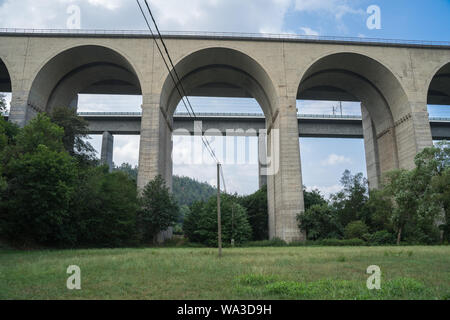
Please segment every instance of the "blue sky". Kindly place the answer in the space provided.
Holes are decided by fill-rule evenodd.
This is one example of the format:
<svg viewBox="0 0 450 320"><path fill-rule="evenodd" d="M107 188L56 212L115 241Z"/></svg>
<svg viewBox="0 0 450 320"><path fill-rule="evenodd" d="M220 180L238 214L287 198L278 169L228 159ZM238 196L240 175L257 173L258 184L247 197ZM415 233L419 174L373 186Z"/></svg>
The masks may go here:
<svg viewBox="0 0 450 320"><path fill-rule="evenodd" d="M161 29L179 31L217 31L291 33L327 36L339 36L446 41L450 41L450 0L435 0L431 1L413 0L222 0L150 0ZM55 28L66 28L67 8L74 4L81 8L81 27L85 29L144 29L145 25L133 0L0 0L0 27ZM319 188L326 195L339 190L339 179L345 169L366 174L363 140L347 139L300 139L303 181L306 186ZM79 100L80 111L140 111L141 97L119 97L82 95ZM251 99L192 98L193 105L197 112L262 112L256 102ZM230 191L248 194L256 190L258 185L257 165L245 165L225 166L226 185ZM139 137L115 136L114 161L118 164L125 162L138 163ZM214 166L192 166L174 165L174 173L188 176L215 184ZM299 102L298 106L301 113L330 114L336 102ZM368 18L367 7L377 5L381 11L381 29L369 30L366 24ZM429 109L431 116L450 116L450 106L434 106ZM360 114L359 104L344 104L344 114ZM92 142L96 148L100 148L100 137L93 137ZM186 141L176 141L175 148L183 148Z"/></svg>

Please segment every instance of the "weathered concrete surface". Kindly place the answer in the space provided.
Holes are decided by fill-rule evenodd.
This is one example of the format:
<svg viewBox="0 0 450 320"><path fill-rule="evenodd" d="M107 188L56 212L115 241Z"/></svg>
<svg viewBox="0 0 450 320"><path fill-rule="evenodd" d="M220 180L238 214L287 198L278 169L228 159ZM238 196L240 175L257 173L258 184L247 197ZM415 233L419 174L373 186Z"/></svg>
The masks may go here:
<svg viewBox="0 0 450 320"><path fill-rule="evenodd" d="M103 134L102 142L101 157L101 163L107 165L110 169L111 172L113 169L113 155L114 139L113 135L109 132L105 131Z"/></svg>
<svg viewBox="0 0 450 320"><path fill-rule="evenodd" d="M450 61L450 47L353 43L322 41L197 37L168 37L166 42L183 85L182 95L255 97L265 114L267 130L278 129L281 154L278 160L279 171L268 179L271 237L279 237L289 241L302 239L294 217L303 211L302 184L298 140L299 132L294 99L324 99L360 101L365 105L372 123L372 138L373 150L378 150L374 163L380 163L376 178L392 168L410 168L414 166L414 156L425 147L431 145L432 139L427 110L427 103L448 103L450 99L448 77ZM139 183L140 188L160 173L170 184L172 163L170 153L172 147L173 113L181 98L149 36L103 35L52 35L0 34L0 59L4 65L0 70L0 77L12 91L10 120L23 125L41 111L49 111L57 105L70 105L78 93L143 94ZM269 150L275 141L269 137Z"/></svg>

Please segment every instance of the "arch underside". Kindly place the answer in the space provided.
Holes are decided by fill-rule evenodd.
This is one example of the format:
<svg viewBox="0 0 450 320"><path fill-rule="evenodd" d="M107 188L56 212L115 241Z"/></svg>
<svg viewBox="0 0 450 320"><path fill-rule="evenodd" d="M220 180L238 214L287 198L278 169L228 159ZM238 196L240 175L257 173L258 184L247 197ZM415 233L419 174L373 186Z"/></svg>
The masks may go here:
<svg viewBox="0 0 450 320"><path fill-rule="evenodd" d="M431 82L428 93L428 104L433 105L450 105L450 63L448 63L438 71Z"/></svg>
<svg viewBox="0 0 450 320"><path fill-rule="evenodd" d="M404 116L407 111L408 100L403 90L397 80L386 67L372 59L362 55L350 53L342 53L325 57L314 64L306 73L301 82L298 93L298 99L313 100L348 101L361 102L362 106L363 122L367 165L369 178L372 187L378 187L383 173L404 166L404 162L399 155L398 142L404 140L405 132L396 130L396 125Z"/></svg>
<svg viewBox="0 0 450 320"><path fill-rule="evenodd" d="M4 63L0 57L0 92L11 92L12 90L11 80L10 75L5 64Z"/></svg>
<svg viewBox="0 0 450 320"><path fill-rule="evenodd" d="M170 75L166 78L161 95L161 108L172 118L175 111L183 96L223 97L244 98L253 98L258 102L264 113L267 119L271 119L274 112L276 98L275 91L268 75L258 63L251 58L244 54L235 50L226 48L211 48L198 51L184 58L175 67L178 76L181 81L181 85L178 81L176 88L173 80ZM172 73L176 79L174 71Z"/></svg>
<svg viewBox="0 0 450 320"><path fill-rule="evenodd" d="M81 93L98 94L107 94L136 95L141 94L141 87L135 72L128 61L118 53L109 48L97 46L81 46L64 51L53 58L41 69L33 82L30 92L28 103L36 110L41 111L50 112L53 108L63 106L69 107L77 99L77 95Z"/></svg>

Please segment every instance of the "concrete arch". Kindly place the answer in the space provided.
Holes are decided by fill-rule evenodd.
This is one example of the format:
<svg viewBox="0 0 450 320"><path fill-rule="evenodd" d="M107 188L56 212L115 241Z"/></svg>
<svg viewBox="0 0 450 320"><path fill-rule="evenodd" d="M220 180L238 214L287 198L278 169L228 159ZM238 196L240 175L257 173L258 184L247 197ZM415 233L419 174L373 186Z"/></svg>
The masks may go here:
<svg viewBox="0 0 450 320"><path fill-rule="evenodd" d="M89 88L94 85L107 81L119 83L133 88L134 92L140 94L141 90L141 82L135 68L132 65L128 59L114 49L99 45L81 45L64 50L54 55L46 61L37 73L31 85L30 92L28 99L28 104L38 111L48 111L58 104L66 105L75 98L77 94Z"/></svg>
<svg viewBox="0 0 450 320"><path fill-rule="evenodd" d="M298 94L300 95L302 90L301 86L304 81L317 73L323 73L329 70L346 72L353 75L370 84L381 94L388 104L394 121L401 119L406 113L411 112L407 95L399 79L391 69L383 63L376 59L365 54L354 51L343 51L324 55L312 62L301 77Z"/></svg>
<svg viewBox="0 0 450 320"><path fill-rule="evenodd" d="M265 113L267 119L271 119L275 111L277 99L274 86L269 76L260 63L247 54L237 49L226 47L210 47L202 49L196 50L182 57L176 64L175 68L188 95L193 93L197 89L201 89L206 97L210 91L212 97L223 94L228 97L252 97L256 99ZM175 110L176 106L181 99L171 78L167 73L162 89L160 104L161 108L171 116ZM244 93L236 93L238 88L243 89Z"/></svg>
<svg viewBox="0 0 450 320"><path fill-rule="evenodd" d="M13 92L13 81L11 77L10 69L8 67L7 62L5 58L0 57L0 92Z"/></svg>
<svg viewBox="0 0 450 320"><path fill-rule="evenodd" d="M414 138L407 129L414 125L410 122L412 111L407 95L398 79L390 69L378 61L366 55L354 52L340 52L325 56L315 61L306 71L303 76L298 89L298 98L318 96L319 101L321 96L331 97L333 98L322 100L360 101L362 105L367 167L371 188L377 188L381 182L384 173L400 167L408 169L411 165L410 157L404 150L411 150L410 145L416 148Z"/></svg>
<svg viewBox="0 0 450 320"><path fill-rule="evenodd" d="M427 104L446 105L450 105L450 62L447 62L434 70L433 75L428 81L427 100Z"/></svg>

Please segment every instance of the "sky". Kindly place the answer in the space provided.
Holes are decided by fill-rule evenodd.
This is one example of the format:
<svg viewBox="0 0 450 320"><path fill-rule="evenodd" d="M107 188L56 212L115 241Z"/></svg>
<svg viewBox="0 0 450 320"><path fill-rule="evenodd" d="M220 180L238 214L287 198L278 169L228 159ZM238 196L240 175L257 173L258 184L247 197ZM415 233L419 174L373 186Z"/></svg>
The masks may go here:
<svg viewBox="0 0 450 320"><path fill-rule="evenodd" d="M338 36L422 40L450 41L450 0L291 0L149 0L161 30L174 31L211 31L273 33L291 33L318 36ZM0 28L53 28L64 29L71 20L73 5L80 9L80 28L86 29L129 30L145 30L145 24L134 0L0 0ZM364 148L363 140L356 139L302 139L300 141L303 183L309 188L317 188L327 196L340 190L339 180L345 169L350 169L353 173L362 172L366 175ZM79 111L90 111L131 112L140 111L141 97L79 95ZM192 96L191 101L196 112L262 113L254 99L197 98ZM257 163L224 165L227 191L249 194L258 189ZM184 175L215 184L215 169L213 165L192 165L182 164L177 161L189 145L190 137L174 139L174 174ZM138 165L139 136L115 136L114 161L118 166L124 162ZM331 114L336 102L322 102L298 101L299 112L303 114ZM368 13L368 8L375 5L380 9L380 28L369 28L367 22L373 12ZM450 108L446 106L429 106L430 116L450 116ZM344 103L344 114L360 115L360 107L358 103ZM100 136L93 136L91 142L100 151L101 141ZM252 153L256 149L256 138L246 140ZM246 145L244 139L237 144Z"/></svg>

